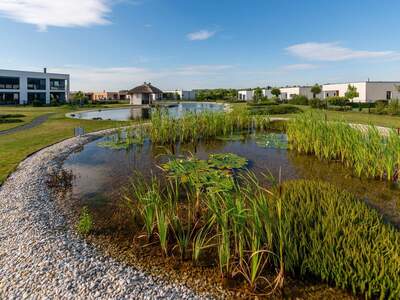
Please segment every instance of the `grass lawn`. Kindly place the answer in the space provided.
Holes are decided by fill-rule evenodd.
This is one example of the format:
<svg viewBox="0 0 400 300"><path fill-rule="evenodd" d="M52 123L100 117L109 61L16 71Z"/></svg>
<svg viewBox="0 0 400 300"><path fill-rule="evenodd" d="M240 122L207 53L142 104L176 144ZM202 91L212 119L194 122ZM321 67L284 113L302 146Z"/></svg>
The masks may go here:
<svg viewBox="0 0 400 300"><path fill-rule="evenodd" d="M27 130L22 131L17 133L0 136L0 184L4 181L11 172L16 168L19 163L29 155L47 146L58 142L73 136L75 127L83 127L86 133L119 126L129 124L129 122L104 121L80 120L71 119L65 117L65 113L72 110L66 107L44 108L37 108L27 107L25 108L18 108L12 109L14 113L22 113L28 115L37 116L51 112L53 113L46 122L37 127ZM0 114L4 113L10 109L9 107L0 108Z"/></svg>

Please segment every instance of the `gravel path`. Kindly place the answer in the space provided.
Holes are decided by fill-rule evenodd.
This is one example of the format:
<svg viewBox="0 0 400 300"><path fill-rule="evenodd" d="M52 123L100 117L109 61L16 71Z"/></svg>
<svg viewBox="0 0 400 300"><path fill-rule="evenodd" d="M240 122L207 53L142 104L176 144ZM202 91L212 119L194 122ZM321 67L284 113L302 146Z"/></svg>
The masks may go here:
<svg viewBox="0 0 400 300"><path fill-rule="evenodd" d="M206 295L197 295L184 285L167 282L104 256L94 248L68 229L65 220L58 211L46 184L46 175L59 168L63 159L76 148L100 135L111 132L103 132L70 139L40 151L23 161L15 172L8 179L0 189L0 299L153 299L157 298L170 299L183 299L206 298Z"/></svg>
<svg viewBox="0 0 400 300"><path fill-rule="evenodd" d="M0 136L3 135L10 134L33 128L38 126L45 122L49 117L49 116L53 114L49 113L51 114L45 114L38 117L34 119L30 122L26 124L12 128L6 130L0 131Z"/></svg>

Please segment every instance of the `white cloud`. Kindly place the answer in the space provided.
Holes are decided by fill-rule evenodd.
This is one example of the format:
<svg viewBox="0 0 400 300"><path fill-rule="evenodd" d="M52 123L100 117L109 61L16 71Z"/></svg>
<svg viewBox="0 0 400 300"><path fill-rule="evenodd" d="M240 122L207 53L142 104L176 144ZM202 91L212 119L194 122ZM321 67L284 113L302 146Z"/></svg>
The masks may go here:
<svg viewBox="0 0 400 300"><path fill-rule="evenodd" d="M40 31L45 31L49 26L64 27L76 27L96 25L100 25L109 23L105 16L110 12L110 3L106 0L25 0L0 0L0 14L15 21L25 23L36 25Z"/></svg>
<svg viewBox="0 0 400 300"><path fill-rule="evenodd" d="M292 64L288 65L285 65L280 68L280 70L285 71L297 71L306 70L310 70L318 68L318 66L317 65L309 64Z"/></svg>
<svg viewBox="0 0 400 300"><path fill-rule="evenodd" d="M338 43L327 43L307 42L309 43L295 44L285 49L290 54L304 59L318 61L339 61L355 59L382 58L388 58L397 54L393 51L372 51L354 50L340 46Z"/></svg>
<svg viewBox="0 0 400 300"><path fill-rule="evenodd" d="M216 34L216 31L203 30L199 30L201 31L194 32L187 34L187 38L192 41L206 40L210 38Z"/></svg>

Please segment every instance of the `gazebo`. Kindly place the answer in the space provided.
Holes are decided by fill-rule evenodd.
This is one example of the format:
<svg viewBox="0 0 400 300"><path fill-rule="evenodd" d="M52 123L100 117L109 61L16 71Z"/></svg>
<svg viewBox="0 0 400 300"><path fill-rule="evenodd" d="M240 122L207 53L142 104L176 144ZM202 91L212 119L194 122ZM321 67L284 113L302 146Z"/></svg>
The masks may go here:
<svg viewBox="0 0 400 300"><path fill-rule="evenodd" d="M127 96L130 101L131 106L132 105L145 105L152 104L154 101L161 100L163 95L163 92L149 83L144 82L144 84L136 87L128 91Z"/></svg>

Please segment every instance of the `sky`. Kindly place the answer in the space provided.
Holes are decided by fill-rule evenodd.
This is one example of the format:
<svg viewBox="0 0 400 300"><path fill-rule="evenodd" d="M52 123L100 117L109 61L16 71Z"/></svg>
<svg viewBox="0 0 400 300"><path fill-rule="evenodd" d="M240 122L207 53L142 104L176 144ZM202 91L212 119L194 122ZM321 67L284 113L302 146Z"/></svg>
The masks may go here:
<svg viewBox="0 0 400 300"><path fill-rule="evenodd" d="M71 90L96 91L115 91L132 88L146 81L162 89L237 88L296 85L371 80L400 80L400 50L399 25L400 0L187 0L0 0L0 69L10 69L40 71L45 67L51 72L71 74Z"/></svg>

